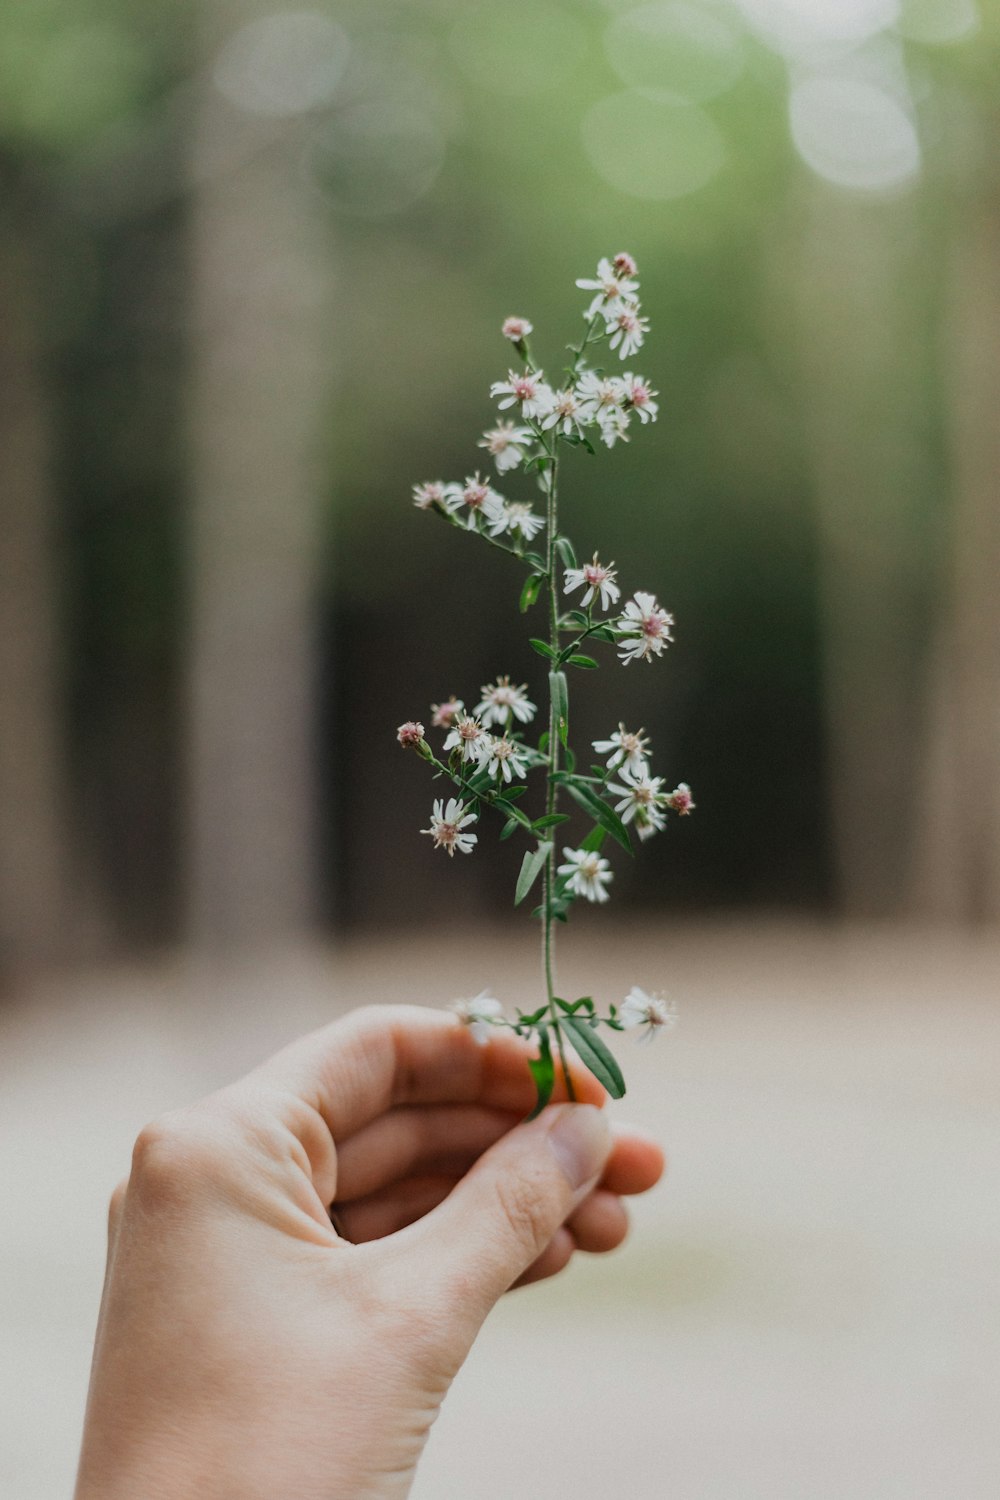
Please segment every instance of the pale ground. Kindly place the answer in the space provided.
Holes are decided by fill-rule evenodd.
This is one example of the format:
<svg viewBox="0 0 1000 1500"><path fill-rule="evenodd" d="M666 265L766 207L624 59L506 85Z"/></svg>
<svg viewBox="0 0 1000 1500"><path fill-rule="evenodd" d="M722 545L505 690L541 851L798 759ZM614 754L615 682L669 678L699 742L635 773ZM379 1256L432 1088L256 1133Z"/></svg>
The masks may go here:
<svg viewBox="0 0 1000 1500"><path fill-rule="evenodd" d="M721 925L683 926L653 937L578 923L565 948L564 991L616 997L633 978L651 989L666 980L682 1006L679 1030L656 1048L622 1047L631 1096L615 1110L659 1131L672 1150L670 1181L638 1207L631 1243L614 1257L578 1264L559 1282L505 1299L455 1387L428 1449L415 1500L608 1500L998 1500L1000 1483L1000 943L933 932ZM211 974L174 964L51 982L0 1006L0 1495L6 1500L55 1500L70 1493L102 1267L105 1203L141 1123L233 1076L298 1030L373 998L448 999L492 984L498 994L527 1003L535 976L508 941L484 934L477 942L403 936Z"/></svg>

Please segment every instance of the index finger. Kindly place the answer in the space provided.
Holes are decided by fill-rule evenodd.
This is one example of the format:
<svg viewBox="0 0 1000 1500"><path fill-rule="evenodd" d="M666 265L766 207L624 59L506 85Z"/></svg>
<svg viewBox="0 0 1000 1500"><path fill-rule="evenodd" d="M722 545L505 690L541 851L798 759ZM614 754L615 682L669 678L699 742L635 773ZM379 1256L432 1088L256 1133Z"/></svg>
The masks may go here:
<svg viewBox="0 0 1000 1500"><path fill-rule="evenodd" d="M322 1115L334 1140L342 1140L392 1107L407 1104L476 1102L498 1109L527 1113L535 1102L535 1089L527 1065L533 1049L527 1041L501 1029L479 1044L456 1014L413 1006L363 1007L291 1044L257 1071L257 1076L286 1085ZM569 1065L577 1100L601 1106L606 1096L600 1084L579 1064ZM560 1076L552 1101L566 1100L565 1085Z"/></svg>

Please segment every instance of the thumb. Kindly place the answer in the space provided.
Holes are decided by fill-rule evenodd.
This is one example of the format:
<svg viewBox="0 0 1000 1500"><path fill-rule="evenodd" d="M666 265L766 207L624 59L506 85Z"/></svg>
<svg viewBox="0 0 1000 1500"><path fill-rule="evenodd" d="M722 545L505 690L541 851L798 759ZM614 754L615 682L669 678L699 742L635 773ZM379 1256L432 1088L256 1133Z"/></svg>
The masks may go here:
<svg viewBox="0 0 1000 1500"><path fill-rule="evenodd" d="M566 1104L545 1110L538 1119L516 1126L482 1156L440 1205L411 1228L429 1267L434 1267L433 1279L444 1278L445 1290L461 1287L466 1308L481 1321L497 1299L539 1257L559 1227L599 1179L611 1150L611 1133L602 1112L592 1105Z"/></svg>

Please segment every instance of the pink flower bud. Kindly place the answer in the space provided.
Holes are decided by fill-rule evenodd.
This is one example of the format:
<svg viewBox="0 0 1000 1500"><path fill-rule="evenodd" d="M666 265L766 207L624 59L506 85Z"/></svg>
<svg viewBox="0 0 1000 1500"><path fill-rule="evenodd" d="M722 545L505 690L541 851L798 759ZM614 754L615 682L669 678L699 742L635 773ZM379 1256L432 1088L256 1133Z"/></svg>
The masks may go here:
<svg viewBox="0 0 1000 1500"><path fill-rule="evenodd" d="M417 721L408 721L397 729L397 742L404 748L416 747L423 741L425 732L422 724Z"/></svg>

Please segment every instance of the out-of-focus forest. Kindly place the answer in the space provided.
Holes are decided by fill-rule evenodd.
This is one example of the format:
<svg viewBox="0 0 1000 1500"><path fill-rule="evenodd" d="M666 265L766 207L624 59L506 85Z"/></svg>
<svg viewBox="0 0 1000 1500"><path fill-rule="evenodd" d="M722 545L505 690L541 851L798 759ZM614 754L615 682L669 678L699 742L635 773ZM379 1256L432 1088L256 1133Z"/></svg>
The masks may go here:
<svg viewBox="0 0 1000 1500"><path fill-rule="evenodd" d="M1000 161L996 129L1000 12L970 0L407 0L285 6L243 0L10 0L0 16L0 964L7 973L167 944L232 947L320 931L506 912L519 849L449 864L420 837L433 794L393 729L454 692L467 700L501 670L541 688L545 666L528 650L510 563L411 508L411 483L472 472L509 354L498 326L513 311L533 319L536 348L553 363L581 325L577 279L620 248L637 256L653 334L635 362L660 393L660 424L629 446L566 464L562 514L580 550L614 557L626 586L653 589L677 617L676 644L661 663L590 675L577 692L580 741L629 720L653 734L659 774L692 784L699 811L650 843L614 890L621 904L698 913L743 908L981 923L1000 920Z"/></svg>

